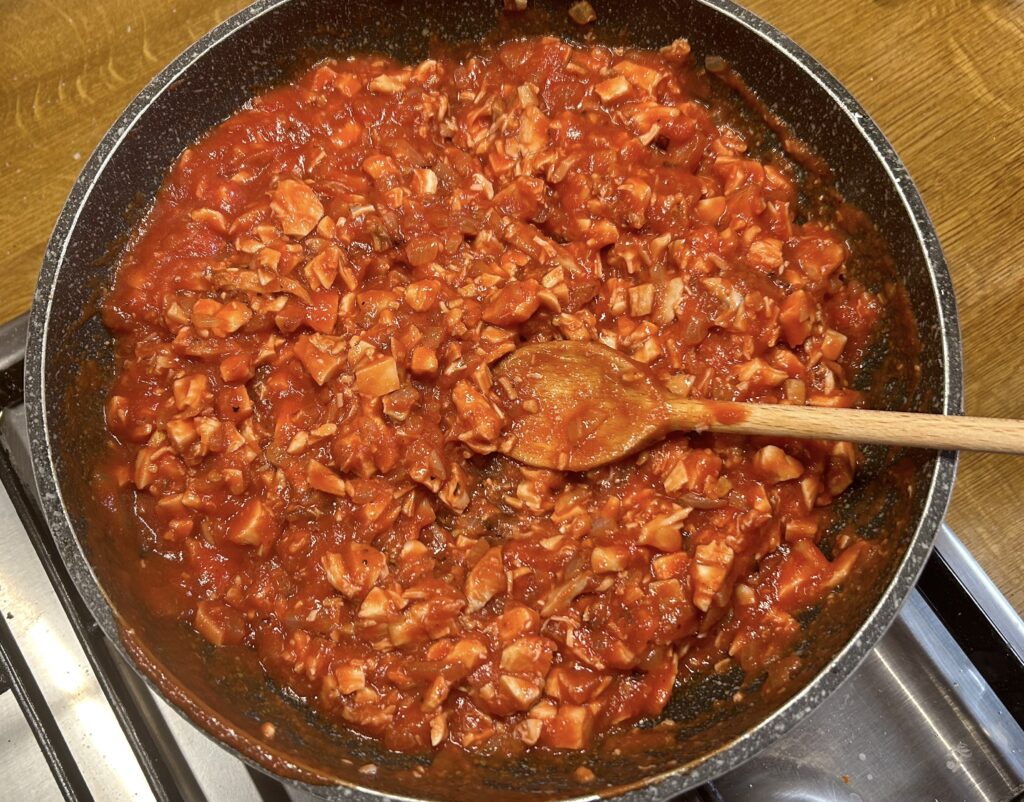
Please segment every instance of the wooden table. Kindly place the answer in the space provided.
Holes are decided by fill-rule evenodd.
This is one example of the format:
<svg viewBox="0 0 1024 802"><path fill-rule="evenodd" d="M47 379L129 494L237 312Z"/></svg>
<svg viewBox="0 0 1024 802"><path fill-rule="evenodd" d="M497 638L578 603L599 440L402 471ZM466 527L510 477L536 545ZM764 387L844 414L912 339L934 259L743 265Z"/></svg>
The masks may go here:
<svg viewBox="0 0 1024 802"><path fill-rule="evenodd" d="M829 4L816 0L747 0L747 5L785 31L818 58L852 90L890 138L916 180L937 227L952 270L961 312L966 359L967 403L969 414L1024 418L1024 154L1024 6L1015 0L848 0ZM96 0L92 2L8 0L0 7L0 30L7 31L0 54L0 145L3 165L0 198L0 321L27 310L45 243L59 210L87 155L132 96L162 67L201 34L245 4L245 0L176 0ZM1024 458L968 454L963 460L949 521L1018 610L1024 611Z"/></svg>

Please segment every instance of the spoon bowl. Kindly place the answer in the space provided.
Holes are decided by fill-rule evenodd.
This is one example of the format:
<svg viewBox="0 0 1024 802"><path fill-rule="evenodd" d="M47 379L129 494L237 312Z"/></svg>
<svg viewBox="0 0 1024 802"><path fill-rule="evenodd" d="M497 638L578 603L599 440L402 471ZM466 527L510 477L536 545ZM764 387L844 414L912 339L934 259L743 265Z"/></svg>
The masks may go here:
<svg viewBox="0 0 1024 802"><path fill-rule="evenodd" d="M508 429L514 440L508 452L514 459L532 466L574 471L585 471L632 454L666 435L670 429L670 411L663 389L647 368L611 348L593 342L553 341L522 346L500 362L494 375L509 397L507 408L512 423Z"/></svg>

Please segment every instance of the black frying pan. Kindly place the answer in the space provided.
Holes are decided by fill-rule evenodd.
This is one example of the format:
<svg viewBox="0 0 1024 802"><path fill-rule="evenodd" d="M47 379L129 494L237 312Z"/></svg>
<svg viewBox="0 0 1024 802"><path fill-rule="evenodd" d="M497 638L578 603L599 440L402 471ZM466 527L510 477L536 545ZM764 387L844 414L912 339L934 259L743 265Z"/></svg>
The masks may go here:
<svg viewBox="0 0 1024 802"><path fill-rule="evenodd" d="M924 564L950 495L956 460L952 453L869 451L866 468L843 500L831 536L850 529L884 544L881 559L866 567L806 620L799 668L787 682L748 686L741 702L732 699L744 678L730 673L681 687L664 715L677 723L616 737L583 754L530 753L510 760L448 753L434 761L386 752L353 732L330 729L271 687L248 652L209 648L188 628L141 605L130 565L139 552L131 529L103 519L91 499L89 475L104 440L102 406L113 355L108 334L93 311L100 292L111 283L117 251L181 150L260 90L286 80L321 56L373 50L411 61L425 57L432 37L451 44L542 31L578 38L582 33L565 15L569 2L554 0L525 15L502 16L493 0L261 0L204 36L151 82L105 135L72 190L46 252L30 320L26 381L34 467L47 518L66 562L94 616L118 649L132 658L154 687L208 733L248 761L298 781L319 784L315 791L328 799L389 796L467 800L583 797L598 793L634 800L663 800L730 770L786 731L841 682L885 631ZM962 405L960 341L951 282L933 228L903 165L864 110L820 65L775 29L726 0L654 0L645 4L597 2L599 21L589 29L597 40L655 48L685 34L698 57L717 54L732 64L756 94L833 168L839 190L873 220L878 230L854 229L853 273L879 289L895 281L905 289L907 315L892 314L858 381L875 407L958 414ZM578 765L591 766L598 778L585 787L571 778ZM275 722L277 735L269 741L260 732L260 721ZM374 775L358 771L369 762L379 767Z"/></svg>

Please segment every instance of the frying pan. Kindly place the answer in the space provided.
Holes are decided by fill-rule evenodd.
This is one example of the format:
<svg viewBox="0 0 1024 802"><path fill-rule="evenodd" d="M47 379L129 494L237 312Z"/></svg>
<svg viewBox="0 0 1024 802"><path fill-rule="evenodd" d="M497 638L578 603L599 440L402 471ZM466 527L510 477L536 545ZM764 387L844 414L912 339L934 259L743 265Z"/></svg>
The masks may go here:
<svg viewBox="0 0 1024 802"><path fill-rule="evenodd" d="M825 550L839 533L854 531L878 544L878 557L858 570L842 589L802 619L803 635L787 678L746 682L736 672L697 678L678 689L661 723L608 739L585 753L528 752L511 758L443 752L437 759L388 753L368 738L326 725L266 679L250 652L212 647L147 599L130 568L141 555L132 528L97 511L90 476L104 443L103 403L112 365L111 338L94 312L104 287L110 287L118 251L180 151L262 89L287 80L320 57L375 50L411 62L425 57L432 42L463 43L543 31L578 39L583 34L567 17L568 2L553 0L524 15L502 15L492 0L261 0L211 31L157 76L128 107L100 143L71 191L46 252L31 314L26 373L33 464L45 513L64 559L92 613L110 640L172 705L239 757L334 800L390 797L511 800L621 795L626 800L665 800L728 771L786 732L848 676L889 625L924 564L951 493L956 454L867 450L865 468L838 505ZM934 231L914 185L892 148L856 101L810 56L768 24L726 0L652 0L646 3L598 3L599 21L587 30L594 40L654 48L686 35L699 59L711 54L727 59L757 95L832 167L839 191L878 227L852 226L853 274L894 299L893 312L856 380L874 407L955 414L963 411L960 341L951 281ZM580 764L592 768L597 779L584 786L571 777ZM261 721L276 725L272 739L261 733Z"/></svg>

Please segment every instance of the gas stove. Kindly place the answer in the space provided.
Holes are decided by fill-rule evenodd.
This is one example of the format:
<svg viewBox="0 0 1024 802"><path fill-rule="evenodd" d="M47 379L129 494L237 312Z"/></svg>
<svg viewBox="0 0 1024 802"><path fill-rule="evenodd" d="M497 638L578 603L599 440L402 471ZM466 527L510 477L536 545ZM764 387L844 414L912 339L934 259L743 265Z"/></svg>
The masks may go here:
<svg viewBox="0 0 1024 802"><path fill-rule="evenodd" d="M1024 624L952 531L944 525L924 574L891 628L851 677L785 736L735 771L680 798L678 802L787 800L791 802L894 800L985 801L1024 800ZM21 318L0 329L0 608L0 798L15 800L179 800L200 801L285 800L313 802L315 797L282 784L219 748L153 693L118 654L89 615L61 561L38 505L31 470L21 379L26 319Z"/></svg>

